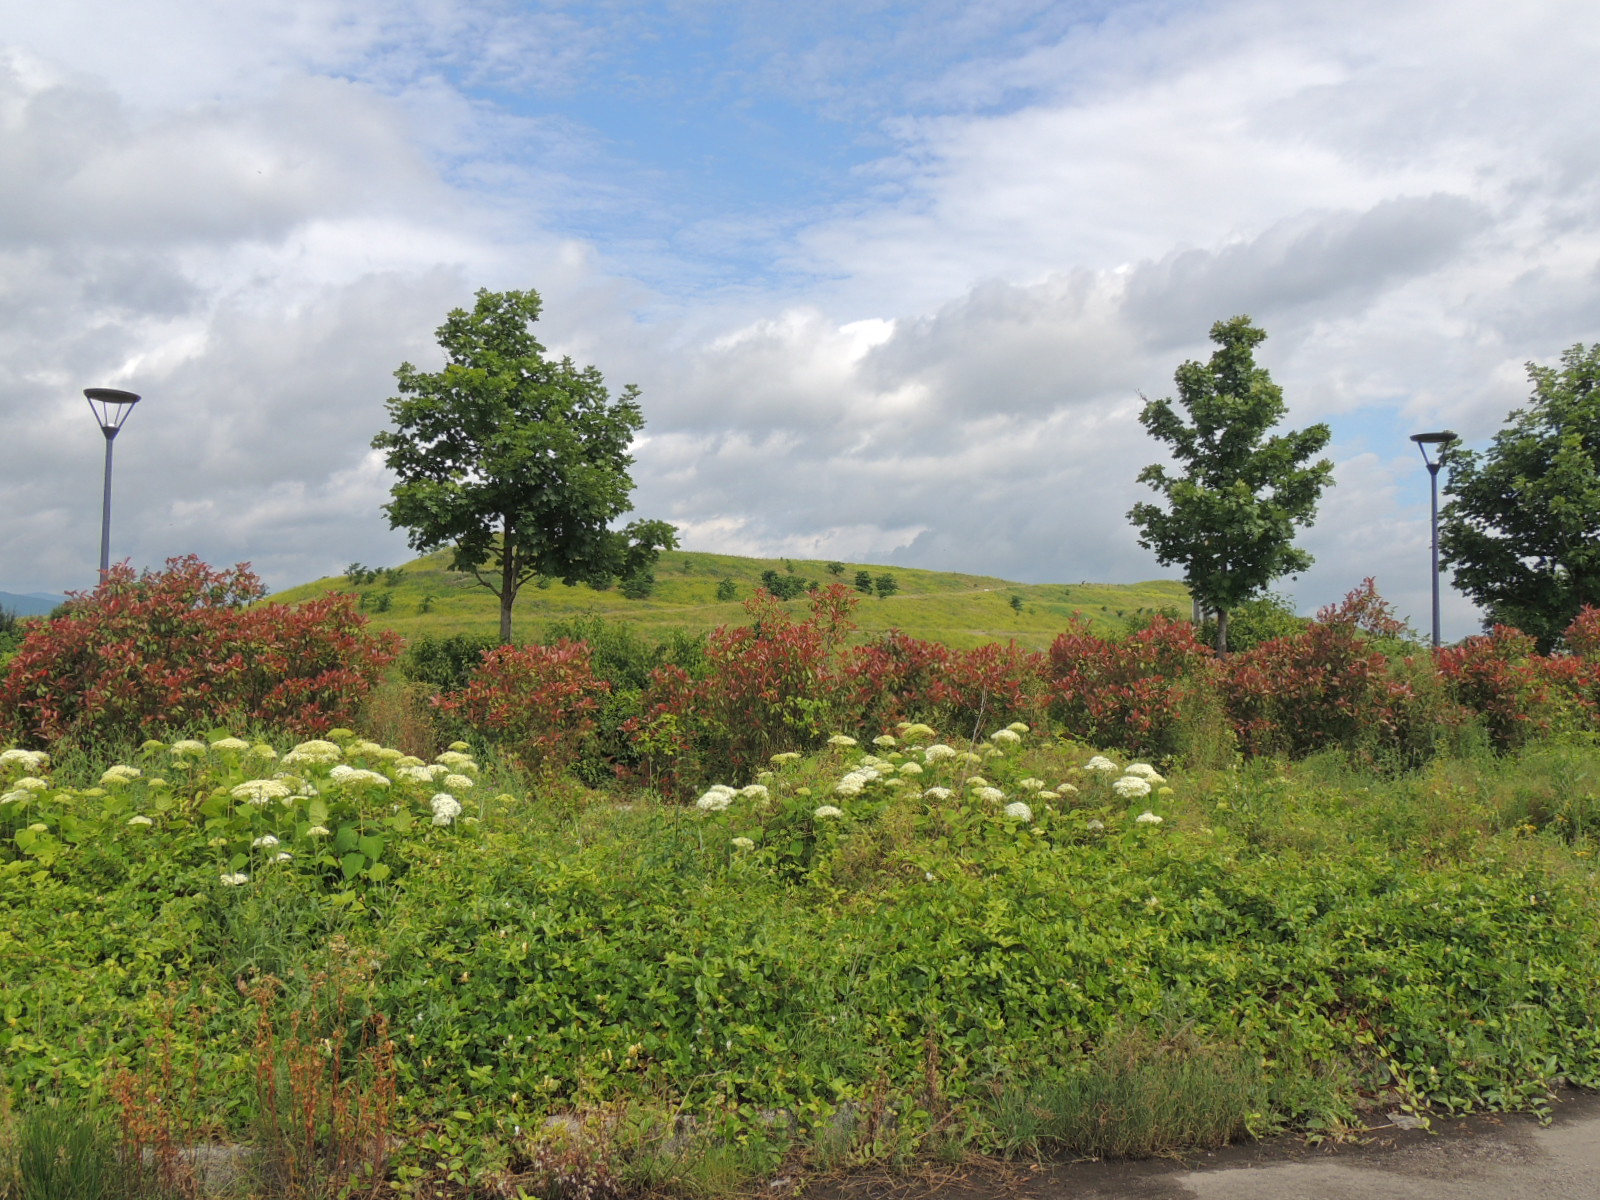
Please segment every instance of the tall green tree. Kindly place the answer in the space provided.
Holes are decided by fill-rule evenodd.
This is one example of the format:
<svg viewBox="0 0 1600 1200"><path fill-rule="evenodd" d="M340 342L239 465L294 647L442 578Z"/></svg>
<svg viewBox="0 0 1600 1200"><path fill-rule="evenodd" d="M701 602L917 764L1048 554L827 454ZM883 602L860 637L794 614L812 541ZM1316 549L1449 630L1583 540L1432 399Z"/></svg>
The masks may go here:
<svg viewBox="0 0 1600 1200"><path fill-rule="evenodd" d="M618 531L610 524L630 508L629 444L644 422L632 384L613 399L595 366L577 367L570 358L550 359L531 331L543 307L537 291L481 291L471 311L453 309L435 335L448 360L441 371L422 371L405 362L395 372L399 394L385 403L394 428L377 434L372 443L398 477L385 510L392 528L406 527L412 548L423 551L451 545L453 568L471 573L500 600L500 641L510 642L513 603L521 586L536 575L601 586L649 571L661 549L676 547L675 529L663 521L637 521Z"/></svg>
<svg viewBox="0 0 1600 1200"><path fill-rule="evenodd" d="M1512 625L1535 637L1541 650L1550 650L1582 605L1600 605L1600 346L1576 344L1563 354L1560 368L1527 363L1532 390L1529 406L1512 411L1488 450L1481 454L1451 447L1443 455L1449 473L1440 528L1441 562L1451 567L1454 584L1485 608L1487 623Z"/></svg>
<svg viewBox="0 0 1600 1200"><path fill-rule="evenodd" d="M1227 652L1228 611L1264 590L1275 578L1310 567L1313 557L1293 544L1296 528L1311 524L1320 495L1331 482L1332 464L1327 459L1311 460L1327 446L1331 433L1325 424L1269 435L1288 413L1280 389L1254 359L1254 350L1267 336L1245 315L1214 323L1209 338L1219 346L1207 363L1185 361L1175 373L1181 415L1171 399L1147 400L1138 419L1154 438L1167 444L1182 473L1171 473L1161 464L1148 465L1137 477L1165 497L1166 507L1143 501L1127 514L1140 533L1139 545L1154 551L1162 564L1179 566L1198 607L1216 615L1218 652Z"/></svg>

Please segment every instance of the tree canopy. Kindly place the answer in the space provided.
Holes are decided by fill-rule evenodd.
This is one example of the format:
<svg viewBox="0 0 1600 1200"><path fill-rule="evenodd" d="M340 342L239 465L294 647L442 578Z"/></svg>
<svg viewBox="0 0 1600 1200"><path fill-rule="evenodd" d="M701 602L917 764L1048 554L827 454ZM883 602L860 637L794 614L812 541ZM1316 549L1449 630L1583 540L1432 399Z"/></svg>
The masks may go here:
<svg viewBox="0 0 1600 1200"><path fill-rule="evenodd" d="M537 291L481 291L472 310L453 309L435 335L448 360L441 371L422 371L406 361L395 372L399 394L385 402L393 427L372 439L398 477L385 510L392 528L407 527L412 548L425 551L450 544L454 569L470 572L501 599L501 642L510 641L512 603L521 585L537 575L599 586L649 571L660 549L676 546L674 527L660 521L638 521L614 531L610 523L630 509L629 444L644 422L632 384L613 400L595 366L577 367L570 358L550 359L530 329L543 308Z"/></svg>
<svg viewBox="0 0 1600 1200"><path fill-rule="evenodd" d="M1312 555L1294 545L1295 528L1310 525L1322 491L1331 483L1332 463L1325 459L1310 461L1327 446L1331 433L1325 424L1267 436L1288 412L1280 389L1254 359L1254 349L1267 335L1243 315L1213 324L1209 338L1219 346L1207 363L1185 361L1175 373L1181 415L1171 399L1147 400L1138 419L1154 438L1168 444L1183 473L1173 475L1162 464L1147 465L1137 478L1164 496L1168 507L1142 501L1127 514L1140 533L1140 545L1155 552L1160 563L1182 566L1186 583L1199 606L1217 615L1217 650L1227 650L1227 612L1263 590L1275 578L1310 567Z"/></svg>
<svg viewBox="0 0 1600 1200"><path fill-rule="evenodd" d="M1560 368L1526 364L1533 392L1528 407L1513 410L1485 453L1450 447L1443 455L1449 473L1440 529L1441 562L1451 567L1455 585L1485 608L1488 625L1510 624L1535 637L1541 650L1549 651L1584 604L1600 605L1600 343L1585 348L1580 342L1563 353Z"/></svg>

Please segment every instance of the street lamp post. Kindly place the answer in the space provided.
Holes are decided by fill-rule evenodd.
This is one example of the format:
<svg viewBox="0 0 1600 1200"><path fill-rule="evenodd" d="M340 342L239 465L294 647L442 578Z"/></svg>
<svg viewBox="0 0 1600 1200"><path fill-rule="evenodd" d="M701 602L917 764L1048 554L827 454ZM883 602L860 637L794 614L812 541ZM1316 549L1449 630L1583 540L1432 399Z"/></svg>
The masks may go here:
<svg viewBox="0 0 1600 1200"><path fill-rule="evenodd" d="M89 388L83 390L105 438L105 459L101 539L99 569L100 581L104 582L109 566L109 532L110 526L113 441L134 405L142 398L138 395L124 390L108 388Z"/></svg>
<svg viewBox="0 0 1600 1200"><path fill-rule="evenodd" d="M1410 439L1417 444L1430 475L1431 493L1432 612L1432 645L1436 650L1441 643L1440 624L1440 585L1437 480L1442 458L1429 458L1428 446L1444 447L1458 440L1456 434L1451 431L1412 434Z"/></svg>

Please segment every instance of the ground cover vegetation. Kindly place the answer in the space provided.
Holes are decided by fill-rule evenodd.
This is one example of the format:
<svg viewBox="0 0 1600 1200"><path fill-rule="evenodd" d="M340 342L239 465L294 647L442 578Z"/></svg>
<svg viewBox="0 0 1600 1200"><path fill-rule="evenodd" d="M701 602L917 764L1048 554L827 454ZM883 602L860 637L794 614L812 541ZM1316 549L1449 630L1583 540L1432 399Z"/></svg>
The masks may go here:
<svg viewBox="0 0 1600 1200"><path fill-rule="evenodd" d="M1559 1083L1600 1086L1600 990L1591 967L1600 921L1593 856L1600 831L1600 612L1580 612L1555 656L1509 628L1433 654L1412 639L1369 583L1293 632L1221 659L1184 623L1157 616L1118 638L1076 623L1042 653L1006 643L958 649L900 634L857 640L855 613L878 606L843 583L817 588L803 611L758 592L743 623L665 645L595 617L551 632L547 643L434 652L434 685L350 671L353 719L291 733L242 705L235 725L155 729L115 686L93 692L71 737L34 727L47 655L76 647L80 622L124 620L153 677L189 664L183 638L138 636L139 612L169 631L164 578L119 578L27 633L5 682L0 786L0 967L7 977L0 1054L12 1116L0 1122L0 1188L22 1197L109 1178L106 1194L185 1194L204 1159L182 1152L197 1143L241 1143L239 1188L274 1195L613 1196L633 1190L722 1193L779 1170L991 1152L1155 1153L1284 1127L1340 1136L1370 1107L1449 1110L1542 1107ZM208 581L183 608L210 622L259 612L236 575L179 561L168 575ZM347 599L337 624L367 658L379 652Z"/></svg>

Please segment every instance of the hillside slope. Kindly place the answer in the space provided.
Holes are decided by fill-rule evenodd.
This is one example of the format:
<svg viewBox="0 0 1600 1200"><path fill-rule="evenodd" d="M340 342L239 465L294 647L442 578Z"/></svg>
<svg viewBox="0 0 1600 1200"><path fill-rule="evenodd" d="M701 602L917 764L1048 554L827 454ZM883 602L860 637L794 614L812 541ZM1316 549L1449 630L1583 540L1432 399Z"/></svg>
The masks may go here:
<svg viewBox="0 0 1600 1200"><path fill-rule="evenodd" d="M528 583L517 598L514 631L519 640L537 636L547 622L589 614L628 620L648 636L676 628L703 631L745 620L742 601L754 594L766 569L824 583L852 584L858 571L894 575L900 590L886 599L863 595L855 616L864 637L894 629L961 648L1008 638L1030 648L1046 648L1076 612L1102 632L1120 632L1128 617L1165 608L1188 613L1188 592L1174 580L1131 584L1023 584L993 577L851 562L836 580L821 560L756 558L678 551L663 554L656 568L656 591L648 599L627 599L620 591ZM396 630L406 637L467 633L493 635L498 631L498 600L470 576L447 570L448 552L440 551L356 586L343 576L320 579L279 593L272 599L291 604L333 591L357 592L375 627ZM730 579L736 590L735 600L718 601L718 585ZM797 613L805 610L804 598L788 603Z"/></svg>

